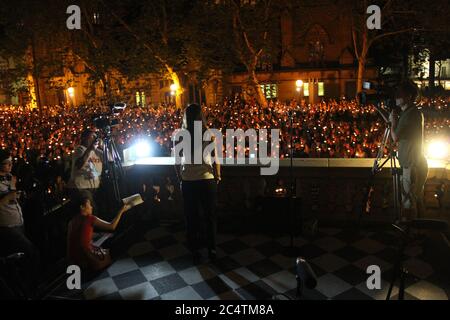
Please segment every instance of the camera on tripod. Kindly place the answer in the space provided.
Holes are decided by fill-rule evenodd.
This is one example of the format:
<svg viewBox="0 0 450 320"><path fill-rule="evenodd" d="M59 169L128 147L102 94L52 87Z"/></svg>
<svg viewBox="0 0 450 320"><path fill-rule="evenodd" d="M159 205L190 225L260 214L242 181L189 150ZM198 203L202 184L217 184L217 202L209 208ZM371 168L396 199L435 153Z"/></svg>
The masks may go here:
<svg viewBox="0 0 450 320"><path fill-rule="evenodd" d="M93 117L93 122L96 128L103 131L109 131L109 129L115 127L119 125L119 123L118 119L114 118L111 119L110 116L106 115L98 115Z"/></svg>
<svg viewBox="0 0 450 320"><path fill-rule="evenodd" d="M367 81L363 82L363 91L357 94L361 105L372 105L377 106L384 109L389 112L397 109L395 97L395 92L399 83L399 79L390 77L392 78L381 79L377 81Z"/></svg>
<svg viewBox="0 0 450 320"><path fill-rule="evenodd" d="M92 121L96 128L100 131L100 135L96 138L96 142L102 141L101 148L103 156L102 184L112 188L112 192L110 194L115 198L111 200L120 201L121 199L121 181L125 175L122 166L122 158L114 140L113 133L111 129L119 125L119 120L109 115L101 115L97 115L92 118Z"/></svg>

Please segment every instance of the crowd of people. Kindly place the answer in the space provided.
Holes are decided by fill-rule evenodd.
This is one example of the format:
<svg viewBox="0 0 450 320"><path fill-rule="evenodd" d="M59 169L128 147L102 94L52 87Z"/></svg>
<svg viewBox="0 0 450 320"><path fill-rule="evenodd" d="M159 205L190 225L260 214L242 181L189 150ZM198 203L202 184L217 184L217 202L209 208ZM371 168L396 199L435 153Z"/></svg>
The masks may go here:
<svg viewBox="0 0 450 320"><path fill-rule="evenodd" d="M306 158L370 158L376 155L382 138L385 126L384 121L373 106L361 106L355 101L330 101L311 104L302 101L289 104L273 101L265 108L236 99L226 99L223 104L202 106L208 127L220 129L225 133L225 129L281 129L279 153L281 158L289 157L291 134L294 147L294 156ZM15 163L28 163L39 169L35 174L44 176L55 175L67 180L72 156L81 134L86 128L95 127L95 118L109 113L108 109L97 107L82 107L69 109L58 106L44 107L41 113L37 111L18 106L0 106L1 129L0 134L0 148L10 150ZM129 108L114 116L119 124L112 127L112 134L118 146L124 149L132 145L137 139L146 139L154 143L152 156L169 156L173 146L171 136L174 130L181 127L182 110L170 105L147 107ZM426 120L426 137L441 135L449 136L450 119L448 115L450 98L445 98L421 99L417 105L423 109ZM247 146L245 152L247 157L251 151Z"/></svg>

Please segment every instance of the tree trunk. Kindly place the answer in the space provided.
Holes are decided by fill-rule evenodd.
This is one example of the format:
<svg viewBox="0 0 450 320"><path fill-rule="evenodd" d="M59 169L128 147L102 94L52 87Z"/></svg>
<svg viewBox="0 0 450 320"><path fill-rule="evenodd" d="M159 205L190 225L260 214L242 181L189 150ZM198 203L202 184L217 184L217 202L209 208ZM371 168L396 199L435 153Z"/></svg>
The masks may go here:
<svg viewBox="0 0 450 320"><path fill-rule="evenodd" d="M39 76L36 61L36 54L35 45L34 34L32 37L31 49L32 59L32 74L35 90L35 97L40 116L42 117L42 109L40 93L39 78Z"/></svg>
<svg viewBox="0 0 450 320"><path fill-rule="evenodd" d="M114 101L111 101L111 92L108 76L105 74L103 77L103 79L101 81L103 88L103 96L106 104L115 103Z"/></svg>
<svg viewBox="0 0 450 320"><path fill-rule="evenodd" d="M430 51L429 60L429 82L428 86L429 86L430 93L434 93L435 85L435 80L436 62L435 57L432 51Z"/></svg>
<svg viewBox="0 0 450 320"><path fill-rule="evenodd" d="M178 75L171 67L166 65L166 68L171 78L173 83L175 84L177 89L175 92L175 103L177 108L181 108L182 106L182 102L181 95L182 95L184 91L182 87L181 86L180 80Z"/></svg>
<svg viewBox="0 0 450 320"><path fill-rule="evenodd" d="M358 98L360 92L362 92L363 88L363 81L365 70L365 59L360 58L358 62L358 73L357 77L356 92Z"/></svg>
<svg viewBox="0 0 450 320"><path fill-rule="evenodd" d="M250 92L249 96L250 96L255 99L257 103L261 106L267 106L267 100L262 90L256 75L256 64L254 65L247 66L248 70L248 88Z"/></svg>

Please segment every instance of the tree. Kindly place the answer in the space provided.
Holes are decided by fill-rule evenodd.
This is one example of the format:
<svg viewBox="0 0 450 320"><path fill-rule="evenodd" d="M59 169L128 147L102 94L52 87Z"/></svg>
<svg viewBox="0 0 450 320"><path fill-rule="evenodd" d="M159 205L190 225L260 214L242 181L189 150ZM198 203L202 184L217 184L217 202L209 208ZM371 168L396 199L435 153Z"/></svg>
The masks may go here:
<svg viewBox="0 0 450 320"><path fill-rule="evenodd" d="M274 0L254 0L252 1L238 0L223 1L228 8L232 24L234 44L234 48L241 62L245 67L248 73L246 93L250 96L254 96L259 104L266 105L267 103L265 96L259 84L256 73L258 63L264 52L273 57L276 56L277 45L278 41L277 34L274 30L278 30L279 26L279 3Z"/></svg>
<svg viewBox="0 0 450 320"><path fill-rule="evenodd" d="M413 44L414 46L414 56L418 61L425 53L428 57L429 63L429 87L431 92L434 92L435 82L435 69L436 61L450 58L450 22L448 18L450 14L450 3L446 0L435 0L431 6L427 1L413 0L412 2L416 10L419 14L417 20L423 30L417 37L417 42Z"/></svg>
<svg viewBox="0 0 450 320"><path fill-rule="evenodd" d="M431 7L429 2L421 0L412 0L402 4L401 7L392 12L395 16L395 27L390 21L391 29L399 28L400 24L403 28L411 28L412 32L407 32L395 34L389 41L379 41L374 44L371 49L369 55L374 58L375 64L385 70L389 67L391 69L401 67L402 72L398 72L398 77L405 78L412 76L422 78L425 74L424 66L427 61L429 62L429 87L432 92L435 85L435 61L448 59L450 50L450 23L448 17L450 13L450 5L448 1L444 0L438 0L434 1Z"/></svg>
<svg viewBox="0 0 450 320"><path fill-rule="evenodd" d="M169 78L175 86L176 90L176 105L181 107L181 96L184 90L181 85L180 77L179 73L187 63L187 55L185 43L189 39L183 27L186 23L185 18L190 15L194 2L185 0L174 1L160 0L141 2L129 1L109 1L99 0L112 16L117 23L131 36L127 41L131 43L130 46L134 50L139 50L144 49L150 58L145 60L148 71L159 70ZM130 60L129 66L134 65ZM141 61L135 61L137 64Z"/></svg>
<svg viewBox="0 0 450 320"><path fill-rule="evenodd" d="M16 89L22 91L26 91L30 98L30 104L38 107L41 113L40 79L44 78L48 80L62 62L62 58L59 54L59 42L61 34L58 30L59 17L64 16L59 13L66 11L61 11L60 3L48 0L44 0L39 2L31 2L23 0L18 0L13 2L9 1L2 2L0 6L0 34L1 40L0 55L7 59L12 58L15 66L14 70L9 70L7 76L11 79L12 90Z"/></svg>
<svg viewBox="0 0 450 320"><path fill-rule="evenodd" d="M119 87L123 76L120 72L121 67L134 56L128 54L127 38L121 25L115 21L110 12L98 1L80 1L80 5L82 17L81 21L82 23L80 30L65 30L67 40L65 44L67 53L66 60L66 66L71 72L74 75L78 73L77 66L80 61L84 67L82 72L89 75L89 85L91 90L91 96L96 98L96 88L100 85L103 92L102 103L111 102L118 97L112 87Z"/></svg>
<svg viewBox="0 0 450 320"><path fill-rule="evenodd" d="M358 62L356 90L357 94L362 91L363 83L367 61L369 56L369 52L372 47L376 43L394 36L406 33L411 32L415 29L411 22L413 21L406 16L411 12L404 10L405 2L401 2L394 0L385 0L372 2L370 3L366 0L356 0L349 2L343 2L343 7L350 12L352 19L352 24L351 28L354 51ZM381 9L381 30L369 30L367 26L367 20L369 16L367 12L368 5L378 4Z"/></svg>
<svg viewBox="0 0 450 320"><path fill-rule="evenodd" d="M196 72L196 77L201 81L208 81L217 70L223 75L230 74L240 62L234 49L234 44L233 40L230 36L233 32L233 28L229 16L229 12L225 6L214 1L197 1L190 15L186 20L190 21L182 28L186 33L188 39L185 43L186 53L188 62L189 72Z"/></svg>

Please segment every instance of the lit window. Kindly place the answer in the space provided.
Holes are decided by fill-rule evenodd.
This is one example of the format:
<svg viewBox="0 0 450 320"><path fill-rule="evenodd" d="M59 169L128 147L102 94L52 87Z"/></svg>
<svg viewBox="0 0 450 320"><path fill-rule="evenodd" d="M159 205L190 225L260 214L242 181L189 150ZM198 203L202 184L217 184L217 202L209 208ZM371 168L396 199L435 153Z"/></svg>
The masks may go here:
<svg viewBox="0 0 450 320"><path fill-rule="evenodd" d="M144 106L145 106L146 102L145 92L142 91L141 94L141 105Z"/></svg>
<svg viewBox="0 0 450 320"><path fill-rule="evenodd" d="M276 98L278 94L277 91L277 85L273 84L271 85L272 91L272 98Z"/></svg>
<svg viewBox="0 0 450 320"><path fill-rule="evenodd" d="M318 96L322 97L323 95L324 97L324 84L323 82L319 82L318 85Z"/></svg>
<svg viewBox="0 0 450 320"><path fill-rule="evenodd" d="M445 90L450 90L450 81L445 81L444 86Z"/></svg>
<svg viewBox="0 0 450 320"><path fill-rule="evenodd" d="M136 105L140 105L140 96L139 92L136 92Z"/></svg>
<svg viewBox="0 0 450 320"><path fill-rule="evenodd" d="M264 85L260 85L261 89L263 92L266 98L266 99L270 99L277 98L278 90L277 85L275 84L266 84Z"/></svg>
<svg viewBox="0 0 450 320"><path fill-rule="evenodd" d="M94 12L93 17L94 24L99 24L100 20L100 15L99 13L95 13Z"/></svg>
<svg viewBox="0 0 450 320"><path fill-rule="evenodd" d="M304 83L303 86L303 93L305 97L309 97L309 83Z"/></svg>

